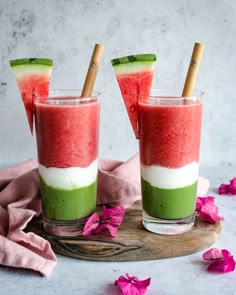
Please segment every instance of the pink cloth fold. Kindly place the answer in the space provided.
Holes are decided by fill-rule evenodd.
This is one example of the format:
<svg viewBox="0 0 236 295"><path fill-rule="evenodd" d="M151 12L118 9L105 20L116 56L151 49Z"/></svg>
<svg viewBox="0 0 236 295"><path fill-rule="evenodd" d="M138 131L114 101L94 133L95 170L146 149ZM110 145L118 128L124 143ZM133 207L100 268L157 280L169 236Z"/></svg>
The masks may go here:
<svg viewBox="0 0 236 295"><path fill-rule="evenodd" d="M98 204L108 204L112 206L122 205L126 208L133 204L136 201L141 199L140 180L139 157L138 153L126 162L124 162L113 160L99 159L98 185L98 198L97 200Z"/></svg>
<svg viewBox="0 0 236 295"><path fill-rule="evenodd" d="M31 232L27 233L23 231L32 218L39 215L41 211L41 203L39 191L39 177L37 168L37 161L34 159L19 165L0 171L0 264L8 266L32 269L39 272L45 276L49 276L56 265L56 257L50 246L49 242L37 235Z"/></svg>
<svg viewBox="0 0 236 295"><path fill-rule="evenodd" d="M0 171L0 264L15 267L28 268L39 272L45 276L49 276L56 265L56 257L48 241L37 235L32 232L23 232L27 225L34 216L38 216L41 212L41 204L39 186L39 177L37 167L38 164L36 159L32 159L21 164ZM139 155L137 154L126 162L102 159L99 160L98 184L98 193L97 204L108 204L112 206L122 205L126 208L131 205L136 201L141 199L139 160ZM198 187L198 195L202 196L207 193L209 186L209 181L205 178L199 176Z"/></svg>

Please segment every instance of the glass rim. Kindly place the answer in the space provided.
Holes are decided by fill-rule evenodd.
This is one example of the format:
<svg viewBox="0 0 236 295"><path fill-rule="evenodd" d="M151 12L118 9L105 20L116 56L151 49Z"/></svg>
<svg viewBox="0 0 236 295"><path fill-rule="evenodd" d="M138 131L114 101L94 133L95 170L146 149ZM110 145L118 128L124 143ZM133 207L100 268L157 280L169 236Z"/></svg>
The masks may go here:
<svg viewBox="0 0 236 295"><path fill-rule="evenodd" d="M67 88L69 89L55 89L49 90L49 94L47 96L43 95L42 96L38 95L35 95L34 98L34 102L39 103L45 104L49 102L50 101L57 101L64 102L62 101L69 102L77 102L75 101L82 102L98 100L98 98L101 94L100 92L96 91L92 91L92 93L90 96L82 97L81 98L82 89L71 89ZM68 97L68 99L65 99L65 97Z"/></svg>
<svg viewBox="0 0 236 295"><path fill-rule="evenodd" d="M186 99L194 99L202 97L204 94L204 92L199 90L194 90L192 95L188 96L182 96L182 89L178 88L151 88L148 98L153 99L173 100L178 101L178 100L180 101Z"/></svg>

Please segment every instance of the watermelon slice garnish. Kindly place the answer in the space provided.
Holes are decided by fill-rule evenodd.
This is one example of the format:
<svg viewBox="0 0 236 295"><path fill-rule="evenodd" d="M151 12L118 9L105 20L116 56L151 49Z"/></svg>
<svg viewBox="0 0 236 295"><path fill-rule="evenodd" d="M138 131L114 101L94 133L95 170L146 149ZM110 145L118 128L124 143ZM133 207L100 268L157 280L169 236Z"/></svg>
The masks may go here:
<svg viewBox="0 0 236 295"><path fill-rule="evenodd" d="M149 96L152 83L153 76L156 63L156 54L140 54L138 55L134 55L113 59L111 62L115 72L116 76L120 89L133 130L137 139L139 138L138 121L138 111L137 106L139 98L144 99Z"/></svg>
<svg viewBox="0 0 236 295"><path fill-rule="evenodd" d="M10 64L12 69L18 85L24 105L26 112L31 132L33 134L34 109L33 100L34 96L48 96L51 74L53 65L53 61L51 59L43 58L27 58L23 59L10 60Z"/></svg>

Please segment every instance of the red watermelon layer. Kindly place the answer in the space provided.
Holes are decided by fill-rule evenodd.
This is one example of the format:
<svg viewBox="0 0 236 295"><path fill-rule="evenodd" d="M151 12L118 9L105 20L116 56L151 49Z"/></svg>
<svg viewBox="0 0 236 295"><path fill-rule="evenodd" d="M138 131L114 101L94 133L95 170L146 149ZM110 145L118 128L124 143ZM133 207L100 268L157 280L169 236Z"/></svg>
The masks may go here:
<svg viewBox="0 0 236 295"><path fill-rule="evenodd" d="M35 102L35 107L36 129L38 153L38 159L39 163L47 167L67 168L68 167L81 167L85 168L97 158L98 152L99 128L99 121L100 105L98 101L89 104L71 105L44 104Z"/></svg>
<svg viewBox="0 0 236 295"><path fill-rule="evenodd" d="M138 101L140 97L144 98L149 96L152 83L153 75L154 71L145 71L134 73L117 75L117 79L121 92L131 124L137 139L139 138L138 118L137 105Z"/></svg>
<svg viewBox="0 0 236 295"><path fill-rule="evenodd" d="M31 132L33 135L33 112L34 114L33 97L36 96L48 96L50 78L48 75L44 75L40 74L41 75L27 75L17 80L18 86L19 87L24 104L27 115L28 120Z"/></svg>
<svg viewBox="0 0 236 295"><path fill-rule="evenodd" d="M151 105L139 103L139 115L140 137L140 153L141 163L145 165L158 165L169 168L179 168L191 163L199 161L200 137L201 131L202 103L199 102L192 105L170 106Z"/></svg>

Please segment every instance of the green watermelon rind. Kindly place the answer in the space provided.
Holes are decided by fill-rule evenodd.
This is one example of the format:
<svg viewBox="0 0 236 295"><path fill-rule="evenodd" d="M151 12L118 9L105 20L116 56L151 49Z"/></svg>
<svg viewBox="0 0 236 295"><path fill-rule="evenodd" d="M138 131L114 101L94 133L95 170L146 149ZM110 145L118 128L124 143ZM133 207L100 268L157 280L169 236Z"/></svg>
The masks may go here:
<svg viewBox="0 0 236 295"><path fill-rule="evenodd" d="M135 55L118 58L112 60L111 62L115 72L116 76L123 75L127 75L138 72L145 71L154 71L156 63L156 55L154 54L138 54L140 55Z"/></svg>
<svg viewBox="0 0 236 295"><path fill-rule="evenodd" d="M17 80L22 78L20 77L24 76L28 76L33 74L36 75L50 75L52 70L53 65L53 61L49 59L37 58L30 58L28 59L23 59L11 60L10 63L12 69L15 75Z"/></svg>
<svg viewBox="0 0 236 295"><path fill-rule="evenodd" d="M40 65L49 66L53 66L53 61L51 59L45 58L22 58L24 59L19 59L11 60L10 63L11 67L27 65Z"/></svg>
<svg viewBox="0 0 236 295"><path fill-rule="evenodd" d="M131 55L118 58L111 60L112 66L117 66L121 64L144 61L156 61L156 55L151 53L149 54L143 54Z"/></svg>

